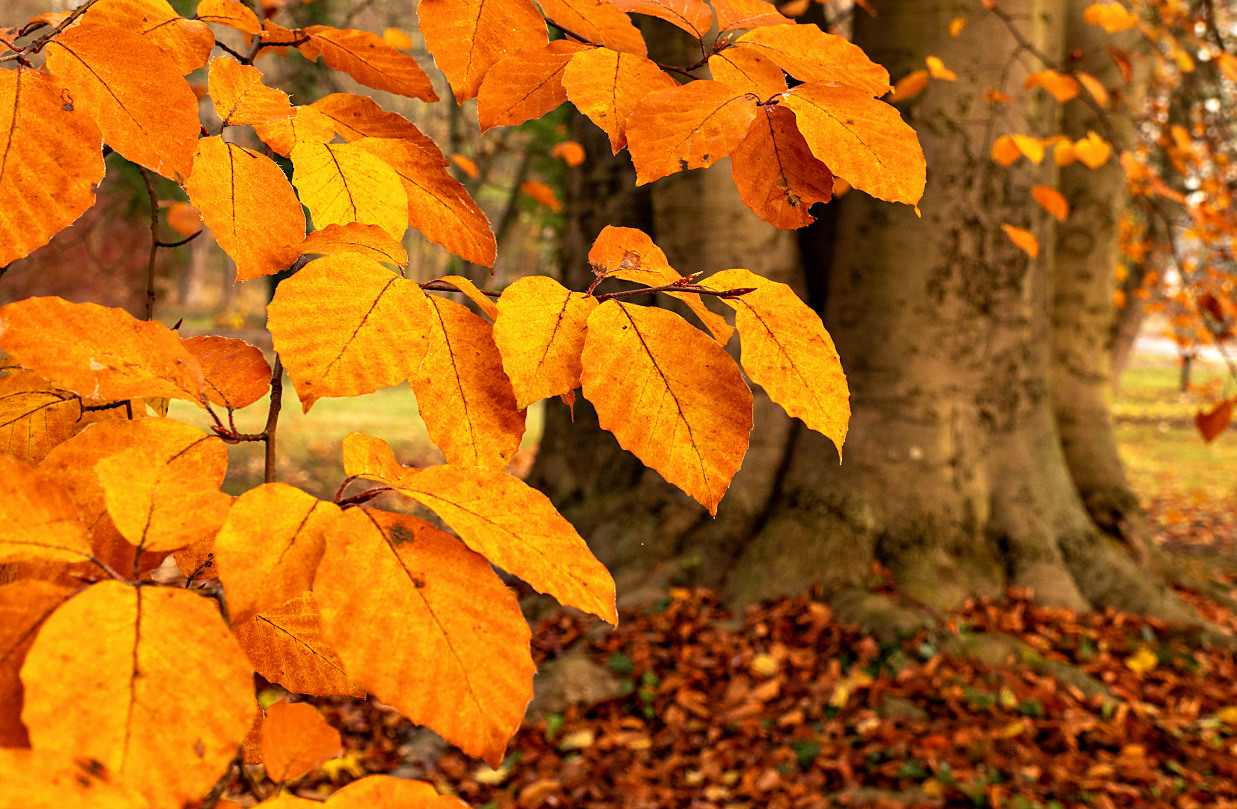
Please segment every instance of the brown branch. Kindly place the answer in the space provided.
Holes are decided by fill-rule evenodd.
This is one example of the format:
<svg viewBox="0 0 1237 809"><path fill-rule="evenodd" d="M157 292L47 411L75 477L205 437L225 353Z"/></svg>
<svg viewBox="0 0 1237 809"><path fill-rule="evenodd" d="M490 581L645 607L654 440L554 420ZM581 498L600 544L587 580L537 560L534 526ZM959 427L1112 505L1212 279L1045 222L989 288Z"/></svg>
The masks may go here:
<svg viewBox="0 0 1237 809"><path fill-rule="evenodd" d="M447 281L439 279L436 279L420 285L423 290L431 291L460 292L459 288ZM485 296L497 299L503 294L499 291L481 289L478 291Z"/></svg>
<svg viewBox="0 0 1237 809"><path fill-rule="evenodd" d="M272 483L276 481L276 433L279 415L281 410L283 385L282 381L283 369L280 357L276 353L272 371L268 416L263 434L265 445L265 483Z"/></svg>
<svg viewBox="0 0 1237 809"><path fill-rule="evenodd" d="M0 57L0 62L19 60L23 60L25 55L31 53L36 53L53 38L74 22L99 0L88 0L73 11L61 23L20 50Z"/></svg>
<svg viewBox="0 0 1237 809"><path fill-rule="evenodd" d="M714 290L690 282L690 277L663 286L606 293L596 296L599 303L609 300L624 298L643 294L659 292L683 292L729 299L737 298L755 291L755 287Z"/></svg>
<svg viewBox="0 0 1237 809"><path fill-rule="evenodd" d="M139 166L139 171L142 177L149 196L151 207L150 227L151 237L151 244L148 262L147 277L145 319L152 322L154 318L155 290L155 267L157 252L159 247L158 228L159 221L158 208L158 198L154 188L152 180L147 169Z"/></svg>
<svg viewBox="0 0 1237 809"><path fill-rule="evenodd" d="M156 246L164 248L173 248L185 245L194 240L202 234L203 230L200 230L185 238L175 242L168 242L158 241Z"/></svg>

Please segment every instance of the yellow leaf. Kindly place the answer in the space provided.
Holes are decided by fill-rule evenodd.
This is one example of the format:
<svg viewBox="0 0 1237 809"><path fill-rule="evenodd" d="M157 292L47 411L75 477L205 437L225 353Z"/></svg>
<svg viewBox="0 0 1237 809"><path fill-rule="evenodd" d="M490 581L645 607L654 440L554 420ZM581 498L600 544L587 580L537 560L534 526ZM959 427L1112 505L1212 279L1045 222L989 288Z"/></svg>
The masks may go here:
<svg viewBox="0 0 1237 809"><path fill-rule="evenodd" d="M950 35L953 37L959 36L966 22L966 17L959 16L954 18L950 21L949 28Z"/></svg>
<svg viewBox="0 0 1237 809"><path fill-rule="evenodd" d="M549 208L556 213L562 211L562 205L552 188L545 183L534 181L527 181L520 184L520 190L541 204Z"/></svg>
<svg viewBox="0 0 1237 809"><path fill-rule="evenodd" d="M268 707L262 724L260 746L262 762L270 779L275 783L281 785L309 773L320 764L342 753L342 743L339 732L327 723L316 708L306 703L292 703L282 700Z"/></svg>
<svg viewBox="0 0 1237 809"><path fill-rule="evenodd" d="M1078 81L1101 107L1107 107L1110 102L1110 96L1107 90L1101 82L1095 77L1089 74L1081 72L1076 72L1075 77Z"/></svg>
<svg viewBox="0 0 1237 809"><path fill-rule="evenodd" d="M607 301L590 314L583 358L583 393L596 409L600 425L614 434L619 444L714 513L745 453L752 424L752 397L735 363L723 349L674 313L666 310Z"/></svg>
<svg viewBox="0 0 1237 809"><path fill-rule="evenodd" d="M493 341L491 325L461 305L436 295L430 295L429 346L423 362L409 374L409 383L416 395L420 414L431 437L451 463L503 470L514 457L525 429L525 414L517 408L511 384L503 370L501 357Z"/></svg>
<svg viewBox="0 0 1237 809"><path fill-rule="evenodd" d="M354 254L341 254L316 260L279 285L268 309L268 329L306 412L318 398L355 396L400 383L417 370L426 354L431 312L418 284L395 275L378 263Z"/></svg>
<svg viewBox="0 0 1237 809"><path fill-rule="evenodd" d="M231 410L241 409L256 402L268 393L272 371L261 350L238 339L215 336L199 336L191 338L182 338L182 343L189 353L197 359L203 370L206 396L212 403L224 406Z"/></svg>
<svg viewBox="0 0 1237 809"><path fill-rule="evenodd" d="M606 48L593 48L576 53L563 71L561 81L568 97L579 110L609 135L614 154L627 145L627 128L633 112L645 97L656 91L677 88L678 84L652 61L643 56L620 52Z"/></svg>
<svg viewBox="0 0 1237 809"><path fill-rule="evenodd" d="M184 18L165 0L98 0L79 18L82 23L109 26L128 30L143 37L166 53L175 63L180 74L184 75L204 66L215 43L214 35L203 22Z"/></svg>
<svg viewBox="0 0 1237 809"><path fill-rule="evenodd" d="M701 80L644 95L628 119L626 131L630 138L629 149L637 174L637 184L642 185L679 171L709 166L727 156L740 144L756 114L757 108L754 99L745 92L712 80Z"/></svg>
<svg viewBox="0 0 1237 809"><path fill-rule="evenodd" d="M1136 652L1125 659L1124 664L1132 671L1138 674L1143 674L1155 668L1158 664L1159 660L1155 652L1144 646L1139 648Z"/></svg>
<svg viewBox="0 0 1237 809"><path fill-rule="evenodd" d="M286 484L266 483L245 492L232 503L214 543L215 564L226 594L230 618L239 624L299 596L312 586L314 574L323 551L325 530L339 514L339 508Z"/></svg>
<svg viewBox="0 0 1237 809"><path fill-rule="evenodd" d="M502 3L488 3L483 0L421 0L417 7L419 26L428 50L434 55L435 63L451 83L457 103L475 97L487 72L504 57L525 48L533 49L545 45L548 40L544 19L529 0L512 0Z"/></svg>
<svg viewBox="0 0 1237 809"><path fill-rule="evenodd" d="M1002 224L1002 228L1010 240L1032 258L1037 258L1039 251L1039 243L1035 236L1027 230L1006 224Z"/></svg>
<svg viewBox="0 0 1237 809"><path fill-rule="evenodd" d="M1057 166L1064 167L1069 165L1076 161L1077 157L1074 144L1067 140L1065 141L1058 141L1053 147L1053 158Z"/></svg>
<svg viewBox="0 0 1237 809"><path fill-rule="evenodd" d="M364 148L363 141L343 144L298 143L291 153L294 169L293 183L296 187L301 201L310 211L316 230L331 224L364 223L379 226L395 239L401 238L408 223L408 199L396 170Z"/></svg>
<svg viewBox="0 0 1237 809"><path fill-rule="evenodd" d="M557 599L561 603L595 615L612 624L617 624L614 584L606 568L597 561L581 538L544 495L510 475L484 469L444 465L427 468L402 480L397 490L434 511L472 549L508 573L518 576L532 587Z"/></svg>
<svg viewBox="0 0 1237 809"><path fill-rule="evenodd" d="M255 709L251 670L213 602L186 590L174 588L138 588L107 580L68 601L45 622L20 671L26 695L23 717L34 748L95 759L155 805L177 805L200 798L223 773L249 728Z"/></svg>
<svg viewBox="0 0 1237 809"><path fill-rule="evenodd" d="M25 371L20 371L0 378L0 454L31 465L38 465L52 448L68 439L78 431L77 423L82 413L80 400L71 394L57 389L35 374Z"/></svg>
<svg viewBox="0 0 1237 809"><path fill-rule="evenodd" d="M956 81L957 77L955 73L945 67L943 62L940 58L933 56L927 56L926 61L929 72L933 78L949 81Z"/></svg>
<svg viewBox="0 0 1237 809"><path fill-rule="evenodd" d="M342 450L345 473L348 477L358 477L376 481L393 486L419 470L399 464L390 446L383 440L355 431L344 438Z"/></svg>
<svg viewBox="0 0 1237 809"><path fill-rule="evenodd" d="M0 130L8 134L0 144L0 264L4 266L44 245L95 203L94 186L102 180L104 167L100 149L102 138L93 121L80 109L65 110L65 90L58 80L49 75L19 66L16 70L0 70Z"/></svg>
<svg viewBox="0 0 1237 809"><path fill-rule="evenodd" d="M69 492L50 477L20 461L0 455L0 563L25 560L82 561L92 554L77 507Z"/></svg>
<svg viewBox="0 0 1237 809"><path fill-rule="evenodd" d="M511 381L518 408L523 409L536 400L567 393L579 386L582 370L580 357L584 344L587 318L597 305L597 298L568 290L548 276L534 275L519 279L505 289L498 302L498 316L494 323L493 338L501 354L503 367Z"/></svg>
<svg viewBox="0 0 1237 809"><path fill-rule="evenodd" d="M1030 136L1014 134L1010 137L1018 151L1033 163L1038 164L1042 162L1044 155L1044 147L1041 141L1036 138Z"/></svg>
<svg viewBox="0 0 1237 809"><path fill-rule="evenodd" d="M385 41L394 48L405 51L413 48L413 42L410 36L404 30L389 27L383 31L382 36Z"/></svg>
<svg viewBox="0 0 1237 809"><path fill-rule="evenodd" d="M209 92L216 112L224 125L264 124L295 117L297 113L290 103L286 94L281 91L265 86L261 72L250 65L242 65L229 57L220 57L210 63L208 82Z"/></svg>
<svg viewBox="0 0 1237 809"><path fill-rule="evenodd" d="M1084 11L1084 19L1089 24L1102 27L1110 34L1131 28L1137 24L1137 18L1131 13L1120 2L1095 2Z"/></svg>
<svg viewBox="0 0 1237 809"><path fill-rule="evenodd" d="M139 321L123 310L107 308L90 303L74 304L53 296L20 300L0 308L0 349L7 352L12 360L61 388L91 399L120 400L139 398L172 398L200 402L204 395L204 379L198 362L185 350L176 334L160 323Z"/></svg>
<svg viewBox="0 0 1237 809"><path fill-rule="evenodd" d="M23 698L23 690L19 675L20 668L42 622L58 607L77 592L77 588L30 579L0 586L0 747L30 747L25 727L21 722L20 715Z"/></svg>
<svg viewBox="0 0 1237 809"><path fill-rule="evenodd" d="M875 63L858 47L843 37L826 33L814 25L780 25L756 28L740 36L734 43L736 47L753 49L775 63L792 76L804 82L837 83L861 92L868 97L885 95L890 89L889 76L885 68Z"/></svg>
<svg viewBox="0 0 1237 809"><path fill-rule="evenodd" d="M340 757L324 763L321 768L324 774L334 782L338 782L342 774L348 774L354 779L361 779L367 776L368 771L360 755L360 751L350 750ZM284 792L274 800L285 799L290 799L303 802L306 809L317 809L317 804L310 806L310 801L294 797ZM275 802L269 801L259 805L264 807ZM289 809L303 805L299 803L288 806ZM279 809L272 805L271 809Z"/></svg>
<svg viewBox="0 0 1237 809"><path fill-rule="evenodd" d="M1096 169L1107 162L1112 153L1112 146L1093 131L1088 133L1088 137L1075 142L1073 146L1074 153L1078 160L1092 169Z"/></svg>
<svg viewBox="0 0 1237 809"><path fill-rule="evenodd" d="M810 428L830 438L841 453L850 415L849 390L835 346L818 315L787 285L767 280L744 269L733 269L714 274L704 285L717 290L755 287L754 292L722 301L736 310L736 324L742 343L741 363L750 380L763 387L772 400L782 406L790 416L799 418Z"/></svg>
<svg viewBox="0 0 1237 809"><path fill-rule="evenodd" d="M1030 74L1023 85L1026 90L1036 87L1042 87L1052 95L1060 103L1064 103L1077 96L1079 89L1079 82L1071 76L1049 69Z"/></svg>
<svg viewBox="0 0 1237 809"><path fill-rule="evenodd" d="M312 593L305 593L244 623L235 622L233 628L239 644L257 672L270 682L280 685L294 693L323 696L332 695L364 696L366 692L350 681L337 654L321 637L320 615Z"/></svg>
<svg viewBox="0 0 1237 809"><path fill-rule="evenodd" d="M185 188L195 206L202 211L204 223L210 227L221 247L236 263L237 280L246 280L286 270L298 257L297 246L305 237L305 221L301 205L282 171L274 161L264 155L224 141L218 136L201 139L198 143L193 172L185 183Z"/></svg>
<svg viewBox="0 0 1237 809"><path fill-rule="evenodd" d="M436 280L447 283L453 286L468 298L487 317L492 321L496 320L498 314L497 305L470 280L461 276L449 275Z"/></svg>
<svg viewBox="0 0 1237 809"><path fill-rule="evenodd" d="M190 174L199 129L198 100L169 55L137 34L108 26L81 24L62 32L46 46L46 67L69 87L74 108L87 113L99 127L105 141L124 157L178 182ZM141 64L141 71L133 70L135 64Z"/></svg>
<svg viewBox="0 0 1237 809"><path fill-rule="evenodd" d="M1045 210L1059 221L1063 221L1067 218L1069 211L1069 203L1060 192L1050 186L1042 185L1037 185L1032 188L1031 194L1035 201Z"/></svg>
<svg viewBox="0 0 1237 809"><path fill-rule="evenodd" d="M322 144L335 138L337 122L320 110L311 105L296 107L296 116L286 120L278 120L270 123L254 125L255 131L271 150L287 158L295 148L302 144Z"/></svg>
<svg viewBox="0 0 1237 809"><path fill-rule="evenodd" d="M508 740L518 727L532 692L533 662L528 648L530 633L515 598L481 557L453 538L417 517L352 508L331 526L315 583L315 596L321 606L324 635L340 655L352 679L417 724L427 725L469 755L481 756L497 767ZM356 631L361 622L367 631Z"/></svg>
<svg viewBox="0 0 1237 809"><path fill-rule="evenodd" d="M344 225L334 224L308 234L298 249L301 254L337 255L343 253L355 253L366 258L402 267L408 264L407 253L400 242L392 237L378 226L361 223L349 223Z"/></svg>
<svg viewBox="0 0 1237 809"><path fill-rule="evenodd" d="M314 25L299 31L310 40L298 47L307 58L314 59L320 54L327 66L347 74L364 86L430 102L439 100L428 77L413 57L394 48L381 37L371 32Z"/></svg>
<svg viewBox="0 0 1237 809"><path fill-rule="evenodd" d="M926 180L926 167L918 138L893 107L853 88L822 83L800 85L787 94L784 103L795 113L799 128L814 155L828 166L835 175L846 179L853 187L881 199L915 205L922 196Z"/></svg>

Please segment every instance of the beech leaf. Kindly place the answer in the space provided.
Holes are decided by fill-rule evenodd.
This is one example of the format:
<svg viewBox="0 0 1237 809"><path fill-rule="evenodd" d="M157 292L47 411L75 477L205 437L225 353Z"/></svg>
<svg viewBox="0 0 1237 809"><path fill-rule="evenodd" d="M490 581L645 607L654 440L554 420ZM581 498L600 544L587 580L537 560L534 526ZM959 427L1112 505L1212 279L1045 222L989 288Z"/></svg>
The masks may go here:
<svg viewBox="0 0 1237 809"><path fill-rule="evenodd" d="M703 80L647 94L628 119L627 132L631 141L629 148L637 174L637 184L642 185L679 171L709 166L730 154L742 140L757 110L754 98L746 92L715 81Z"/></svg>
<svg viewBox="0 0 1237 809"><path fill-rule="evenodd" d="M364 478L395 486L406 477L417 472L415 468L403 466L397 461L391 448L384 440L355 431L344 438L342 450L345 473L348 477Z"/></svg>
<svg viewBox="0 0 1237 809"><path fill-rule="evenodd" d="M383 775L370 775L352 782L335 793L328 799L329 809L462 809L466 806L455 796L440 794L431 783Z"/></svg>
<svg viewBox="0 0 1237 809"><path fill-rule="evenodd" d="M417 15L427 48L434 56L435 62L451 84L457 103L475 97L488 71L502 58L515 51L543 46L548 42L545 22L530 0L510 0L500 3L483 0L421 0L417 6Z"/></svg>
<svg viewBox="0 0 1237 809"><path fill-rule="evenodd" d="M164 52L173 60L181 76L205 66L215 42L213 34L204 22L184 18L165 0L98 0L79 18L82 23L110 26L129 30L142 36Z"/></svg>
<svg viewBox="0 0 1237 809"><path fill-rule="evenodd" d="M21 722L20 715L23 698L23 689L19 676L19 670L42 622L57 608L77 592L75 588L31 579L27 579L0 586L0 747L29 747L29 742L25 727Z"/></svg>
<svg viewBox="0 0 1237 809"><path fill-rule="evenodd" d="M280 685L291 692L317 696L340 695L360 697L365 695L365 691L349 680L338 655L321 637L321 617L312 593L307 592L245 622L235 622L233 628L239 644L257 672L270 682Z"/></svg>
<svg viewBox="0 0 1237 809"><path fill-rule="evenodd" d="M90 557L91 551L77 507L69 493L49 477L24 463L0 455L0 564L24 560L77 562Z"/></svg>
<svg viewBox="0 0 1237 809"><path fill-rule="evenodd" d="M889 75L885 68L871 61L861 48L841 36L826 33L813 24L796 24L758 27L744 34L735 41L735 47L754 50L777 64L792 76L804 82L836 83L862 91L868 96L881 96L890 91Z"/></svg>
<svg viewBox="0 0 1237 809"><path fill-rule="evenodd" d="M262 36L264 32L261 22L252 9L235 0L200 0L194 15L201 21L225 26L253 36Z"/></svg>
<svg viewBox="0 0 1237 809"><path fill-rule="evenodd" d="M369 259L402 267L408 264L408 256L401 243L379 227L362 223L333 224L308 234L298 249L301 254L337 255L343 253L355 253Z"/></svg>
<svg viewBox="0 0 1237 809"><path fill-rule="evenodd" d="M604 48L592 48L575 54L562 74L562 85L573 105L609 135L613 153L627 145L626 131L629 117L643 98L655 91L678 87L675 81L650 60L642 56Z"/></svg>
<svg viewBox="0 0 1237 809"><path fill-rule="evenodd" d="M594 43L610 49L643 56L647 54L647 48L643 37L627 15L609 3L592 0L537 0L537 4L551 21L562 25L564 29L590 43Z"/></svg>
<svg viewBox="0 0 1237 809"><path fill-rule="evenodd" d="M33 465L38 465L52 448L68 439L77 432L79 419L82 413L80 400L74 395L57 389L35 374L26 370L0 377L0 454Z"/></svg>
<svg viewBox="0 0 1237 809"><path fill-rule="evenodd" d="M542 116L556 108L569 98L562 82L562 74L575 53L584 50L586 46L569 40L556 40L534 48L523 48L499 60L487 73L477 93L479 125L483 133L492 127L517 125Z"/></svg>
<svg viewBox="0 0 1237 809"><path fill-rule="evenodd" d="M299 32L310 40L299 48L309 58L314 59L320 54L327 66L347 74L364 86L430 102L439 100L428 77L413 57L394 48L380 36L371 32L314 25Z"/></svg>
<svg viewBox="0 0 1237 809"><path fill-rule="evenodd" d="M263 124L295 117L297 113L290 103L287 94L265 85L260 71L251 65L242 65L230 57L222 57L211 61L208 80L209 93L215 110L224 125Z"/></svg>
<svg viewBox="0 0 1237 809"><path fill-rule="evenodd" d="M313 114L330 121L336 133L347 141L352 142L366 137L399 139L409 141L432 155L439 156L441 165L447 165L434 141L422 132L415 124L399 114L382 109L372 98L348 93L333 93L320 98L308 106Z"/></svg>
<svg viewBox="0 0 1237 809"><path fill-rule="evenodd" d="M788 89L786 77L781 67L757 50L746 48L728 48L709 57L709 69L713 79L737 91L750 93L765 102Z"/></svg>
<svg viewBox="0 0 1237 809"><path fill-rule="evenodd" d="M295 171L293 179L302 203L309 209L315 228L320 229L332 224L358 222L379 226L395 239L401 238L406 228L408 201L399 176L391 166L364 148L363 141L343 144L298 143L291 153Z"/></svg>
<svg viewBox="0 0 1237 809"><path fill-rule="evenodd" d="M713 22L713 9L702 0L614 0L613 5L625 12L643 14L661 19L685 31L697 39L704 39Z"/></svg>
<svg viewBox="0 0 1237 809"><path fill-rule="evenodd" d="M203 370L206 396L212 403L224 406L232 410L241 409L258 401L269 392L272 371L261 350L239 339L216 336L200 336L191 338L182 338L182 344L198 361Z"/></svg>
<svg viewBox="0 0 1237 809"><path fill-rule="evenodd" d="M774 5L763 0L711 0L715 12L719 33L737 29L753 29L773 25L792 25L794 21L781 14Z"/></svg>
<svg viewBox="0 0 1237 809"><path fill-rule="evenodd" d="M793 112L779 105L761 108L743 140L731 154L733 179L744 203L763 220L783 230L803 227L816 220L809 212L813 203L826 203L832 198L833 176L828 167L814 156L797 128Z"/></svg>
<svg viewBox="0 0 1237 809"><path fill-rule="evenodd" d="M262 724L260 747L262 760L269 778L276 784L283 784L309 773L320 764L342 753L342 743L339 732L330 726L315 707L306 703L292 703L282 700L268 707Z"/></svg>

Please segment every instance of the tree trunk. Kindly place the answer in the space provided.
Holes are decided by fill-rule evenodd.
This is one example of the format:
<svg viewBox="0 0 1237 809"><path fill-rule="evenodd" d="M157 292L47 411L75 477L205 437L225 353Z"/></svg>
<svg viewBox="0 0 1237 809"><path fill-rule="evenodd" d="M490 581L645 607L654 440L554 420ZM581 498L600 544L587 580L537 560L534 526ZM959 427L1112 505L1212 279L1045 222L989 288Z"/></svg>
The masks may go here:
<svg viewBox="0 0 1237 809"><path fill-rule="evenodd" d="M919 133L928 160L929 180L920 220L912 210L852 193L840 201L833 249L795 261L792 241L742 211L724 167L687 173L654 185L648 204L635 204L619 162L591 166L568 193L571 226L563 250L570 286L580 288L588 244L609 215L641 222L681 272L738 266L790 282L822 308L850 381L853 413L842 465L830 443L758 397L752 447L715 519L624 454L578 399L575 425L567 426L562 408L551 408L534 476L616 573L621 595L640 581L693 574L698 582L724 585L733 601L746 602L825 584L844 614L861 615L874 562L887 567L907 600L937 609L976 594L998 595L1008 584L1033 588L1041 602L1078 608L1108 604L1186 621L1197 616L1138 568L1125 547L1101 532L1088 514L1070 473L1055 419L1051 383L1053 251L1031 260L1004 237L1001 223L1035 228L1042 244L1052 245L1052 230L1029 207L1031 185L1054 182L1053 167L1001 169L988 157L994 135L984 91L993 77L1008 73L1009 87L1021 87L1026 72L1011 34L996 17L976 11L961 38L947 34L959 4L945 0L886 0L875 20L859 14L854 38L897 77L938 55L960 77L957 83L936 82L903 113ZM1065 0L1023 0L1002 4L1040 50L1049 53L1063 49ZM1057 104L1039 93L1002 111L999 130L1043 136L1056 131ZM589 210L589 200L605 201L611 211Z"/></svg>

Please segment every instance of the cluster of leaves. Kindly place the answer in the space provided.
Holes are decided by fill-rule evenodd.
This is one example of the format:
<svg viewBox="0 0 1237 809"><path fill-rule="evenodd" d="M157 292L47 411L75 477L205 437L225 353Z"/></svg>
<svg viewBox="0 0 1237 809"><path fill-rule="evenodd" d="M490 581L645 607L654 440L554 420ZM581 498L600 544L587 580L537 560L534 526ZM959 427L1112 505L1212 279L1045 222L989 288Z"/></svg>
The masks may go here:
<svg viewBox="0 0 1237 809"><path fill-rule="evenodd" d="M549 277L526 278L496 293L455 275L419 285L407 279L402 239L408 226L468 261L490 267L497 247L488 223L433 142L411 122L356 94L336 93L297 107L253 63L267 51L294 50L375 89L433 102L438 96L418 62L375 33L319 25L290 30L232 0L200 0L194 20L180 17L165 0L88 0L72 12L41 15L20 28L0 30L0 97L0 266L33 251L91 207L111 152L140 167L151 197L150 270L161 247L154 173L181 186L244 281L294 268L267 308L275 361L238 339L185 338L154 320L152 282L144 322L119 309L31 297L0 307L0 575L0 792L6 804L98 807L215 802L257 713L253 673L302 695L371 694L496 766L531 697L534 662L517 600L492 567L605 621L617 623L613 580L546 497L504 472L520 441L529 403L582 390L619 442L714 513L747 448L753 398L725 344L740 332L743 369L789 412L842 445L850 412L845 378L822 321L787 288L740 269L683 279L643 232L609 227L589 254L596 278L588 290L569 291ZM847 41L789 21L761 0L594 2L423 0L420 30L460 101L478 95L483 128L541 116L568 98L610 133L613 148L630 147L643 183L735 153L736 179L749 206L783 228L806 224L811 202L828 200L834 171L868 193L914 205L923 191L924 163L915 135L884 101L889 76ZM341 447L346 476L331 502L274 481L285 368L306 413L320 397L348 397L407 382L447 464L420 470L401 466L383 440L356 432ZM278 710L250 750L279 785L315 763L333 743L316 718ZM628 11L665 18L702 39L700 64L668 71L650 61ZM327 801L333 805L431 805L431 788L368 778ZM234 498L221 492L230 443L264 442L268 482ZM210 415L214 435L165 417L169 399L187 400ZM626 301L659 290L684 301L708 332L669 311ZM265 430L245 435L234 426L233 411L269 398ZM394 492L437 520L364 507L380 492ZM207 130L186 75L202 69L218 129ZM735 309L734 327L700 299L711 296ZM637 290L597 292L611 278L635 283ZM463 292L481 315L436 291ZM716 78L676 82L708 64ZM551 43L543 13L566 37ZM291 159L291 181L272 156ZM349 495L357 479L379 484ZM723 33L703 44L715 18Z"/></svg>

